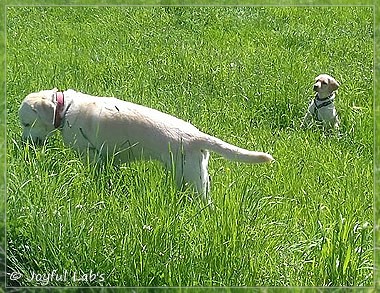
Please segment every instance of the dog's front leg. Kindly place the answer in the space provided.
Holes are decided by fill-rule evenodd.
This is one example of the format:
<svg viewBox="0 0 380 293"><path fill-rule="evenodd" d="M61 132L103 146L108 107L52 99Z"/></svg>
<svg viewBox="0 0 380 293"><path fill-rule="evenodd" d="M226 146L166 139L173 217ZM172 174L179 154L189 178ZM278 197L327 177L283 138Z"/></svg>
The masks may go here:
<svg viewBox="0 0 380 293"><path fill-rule="evenodd" d="M309 126L312 119L312 115L309 110L306 113L300 126L301 128L305 128L305 127Z"/></svg>
<svg viewBox="0 0 380 293"><path fill-rule="evenodd" d="M300 126L302 128L304 128L310 126L310 124L313 118L313 114L316 110L314 103L314 101L312 101L309 105L306 113L303 119L303 121Z"/></svg>
<svg viewBox="0 0 380 293"><path fill-rule="evenodd" d="M324 121L323 126L324 126L324 130L333 131L334 131L338 133L339 129L339 121L337 116L335 116L332 120L328 121Z"/></svg>
<svg viewBox="0 0 380 293"><path fill-rule="evenodd" d="M340 123L339 118L336 114L335 118L334 129L337 130L339 129L339 125Z"/></svg>

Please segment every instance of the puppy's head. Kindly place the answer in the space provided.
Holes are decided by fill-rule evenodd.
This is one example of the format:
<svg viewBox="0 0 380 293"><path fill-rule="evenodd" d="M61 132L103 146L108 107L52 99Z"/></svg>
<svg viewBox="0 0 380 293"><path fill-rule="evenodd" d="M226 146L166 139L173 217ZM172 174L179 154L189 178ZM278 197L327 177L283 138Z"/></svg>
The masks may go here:
<svg viewBox="0 0 380 293"><path fill-rule="evenodd" d="M36 143L42 143L51 132L55 129L54 124L54 113L56 105L55 106L54 100L57 89L52 89L29 94L23 101L20 107L19 112L19 116L21 124L23 127L23 131L22 138L25 140L29 139Z"/></svg>
<svg viewBox="0 0 380 293"><path fill-rule="evenodd" d="M313 88L322 98L327 97L332 93L339 88L339 84L334 78L329 75L325 74L321 74L315 78L315 82Z"/></svg>

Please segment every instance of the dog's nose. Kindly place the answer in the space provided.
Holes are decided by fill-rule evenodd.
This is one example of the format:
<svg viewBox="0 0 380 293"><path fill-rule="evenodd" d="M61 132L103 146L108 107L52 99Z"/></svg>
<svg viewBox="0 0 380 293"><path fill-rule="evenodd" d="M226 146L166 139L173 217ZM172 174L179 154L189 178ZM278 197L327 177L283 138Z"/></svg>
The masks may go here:
<svg viewBox="0 0 380 293"><path fill-rule="evenodd" d="M319 88L317 84L314 84L313 89L314 91L318 91Z"/></svg>
<svg viewBox="0 0 380 293"><path fill-rule="evenodd" d="M35 144L40 146L44 144L44 140L40 138L35 138L33 141Z"/></svg>
<svg viewBox="0 0 380 293"><path fill-rule="evenodd" d="M40 146L43 145L44 141L44 139L37 137L34 138L30 136L22 136L22 141L23 143L27 143L28 142L33 144L36 145Z"/></svg>

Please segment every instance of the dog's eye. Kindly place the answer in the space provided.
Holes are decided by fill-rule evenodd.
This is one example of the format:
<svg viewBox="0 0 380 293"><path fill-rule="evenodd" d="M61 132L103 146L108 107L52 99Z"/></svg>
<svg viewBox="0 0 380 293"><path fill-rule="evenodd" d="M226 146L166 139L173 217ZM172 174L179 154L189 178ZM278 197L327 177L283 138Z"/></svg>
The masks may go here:
<svg viewBox="0 0 380 293"><path fill-rule="evenodd" d="M321 81L322 86L323 85L327 85L327 82L325 81Z"/></svg>

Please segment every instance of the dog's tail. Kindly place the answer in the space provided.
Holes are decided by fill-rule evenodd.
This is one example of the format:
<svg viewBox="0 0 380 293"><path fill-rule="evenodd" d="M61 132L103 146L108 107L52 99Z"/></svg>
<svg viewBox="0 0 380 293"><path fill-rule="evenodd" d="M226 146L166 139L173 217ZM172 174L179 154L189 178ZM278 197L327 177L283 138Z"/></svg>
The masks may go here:
<svg viewBox="0 0 380 293"><path fill-rule="evenodd" d="M247 150L233 145L225 142L222 140L212 136L206 134L200 138L199 137L200 148L210 150L216 152L224 157L229 160L242 162L249 163L262 163L274 161L274 158L270 154L262 152L252 151Z"/></svg>

